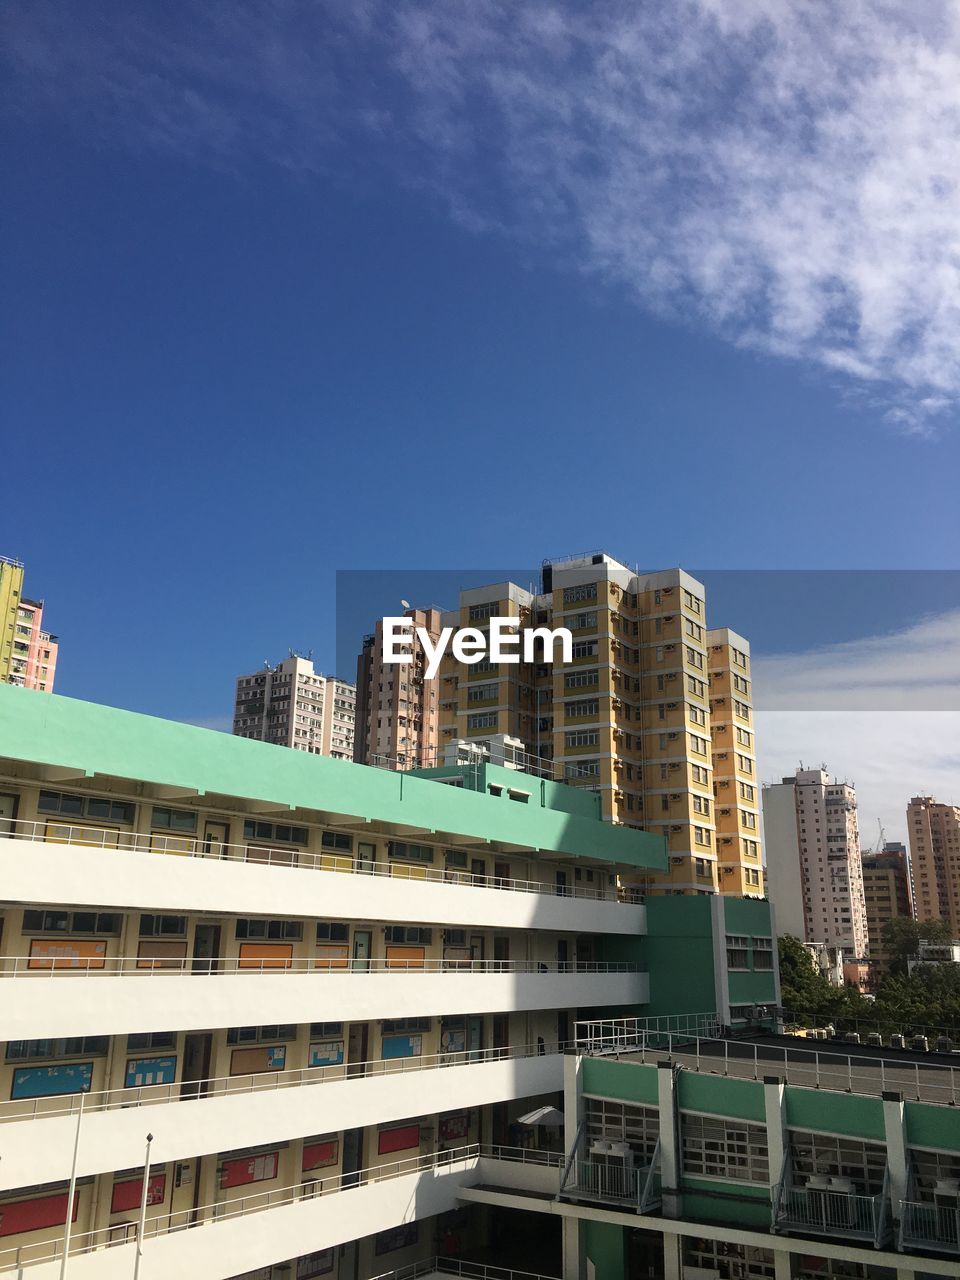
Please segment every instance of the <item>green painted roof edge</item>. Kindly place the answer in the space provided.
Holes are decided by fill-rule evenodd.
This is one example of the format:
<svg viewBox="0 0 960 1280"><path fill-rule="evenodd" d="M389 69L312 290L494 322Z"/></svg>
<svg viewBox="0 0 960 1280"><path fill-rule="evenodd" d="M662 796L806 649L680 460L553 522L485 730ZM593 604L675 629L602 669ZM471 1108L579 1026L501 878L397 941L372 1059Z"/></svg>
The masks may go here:
<svg viewBox="0 0 960 1280"><path fill-rule="evenodd" d="M156 784L174 786L300 808L322 810L514 844L635 867L667 869L666 845L663 837L536 805L505 804L493 797L410 776L276 746L186 724L52 694L0 684L0 756Z"/></svg>

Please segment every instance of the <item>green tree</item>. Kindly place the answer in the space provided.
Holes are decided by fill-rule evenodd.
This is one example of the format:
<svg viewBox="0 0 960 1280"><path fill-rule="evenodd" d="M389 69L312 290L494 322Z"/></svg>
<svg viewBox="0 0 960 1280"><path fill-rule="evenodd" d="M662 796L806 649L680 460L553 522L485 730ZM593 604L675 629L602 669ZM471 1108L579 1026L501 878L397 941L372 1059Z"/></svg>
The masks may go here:
<svg viewBox="0 0 960 1280"><path fill-rule="evenodd" d="M888 956L888 970L891 975L904 976L908 973L908 959L918 953L920 941L939 942L950 942L950 927L943 921L938 919L922 922L906 917L893 917L884 927L882 934L882 942Z"/></svg>

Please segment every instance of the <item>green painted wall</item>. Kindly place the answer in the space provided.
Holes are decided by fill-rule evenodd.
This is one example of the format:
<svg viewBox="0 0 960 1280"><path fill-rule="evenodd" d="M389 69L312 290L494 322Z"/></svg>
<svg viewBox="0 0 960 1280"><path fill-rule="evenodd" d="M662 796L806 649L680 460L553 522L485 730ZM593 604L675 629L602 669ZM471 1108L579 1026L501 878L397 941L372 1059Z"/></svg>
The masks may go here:
<svg viewBox="0 0 960 1280"><path fill-rule="evenodd" d="M657 1067L631 1063L621 1063L610 1059L589 1057L584 1059L582 1066L581 1084L582 1092L647 1105L658 1105Z"/></svg>
<svg viewBox="0 0 960 1280"><path fill-rule="evenodd" d="M928 1104L908 1102L904 1108L908 1141L911 1145L956 1151L960 1151L960 1110L946 1106L933 1106Z"/></svg>
<svg viewBox="0 0 960 1280"><path fill-rule="evenodd" d="M788 1086L785 1091L786 1117L790 1128L840 1134L881 1141L885 1139L882 1106L880 1098Z"/></svg>
<svg viewBox="0 0 960 1280"><path fill-rule="evenodd" d="M22 760L71 767L115 777L192 788L200 792L262 800L306 811L323 811L422 827L441 838L447 832L637 867L667 868L664 838L543 805L537 779L531 779L531 802L522 804L404 774L395 773L107 707L3 684L0 688L0 755ZM504 770L514 782L523 775Z"/></svg>
<svg viewBox="0 0 960 1280"><path fill-rule="evenodd" d="M738 971L728 972L728 987L730 1003L734 1005L751 1003L764 1004L776 1004L776 986L773 972L769 970L751 971Z"/></svg>
<svg viewBox="0 0 960 1280"><path fill-rule="evenodd" d="M729 897L724 899L724 915L727 932L762 937L772 937L772 932L769 903L765 900Z"/></svg>
<svg viewBox="0 0 960 1280"><path fill-rule="evenodd" d="M716 1006L710 898L705 896L654 896L646 900L648 931L645 948L645 962L650 975L650 1001L646 1011L648 1015L713 1012Z"/></svg>
<svg viewBox="0 0 960 1280"><path fill-rule="evenodd" d="M681 1071L677 1079L678 1100L680 1108L763 1123L765 1118L763 1083L706 1074L702 1075L692 1071Z"/></svg>
<svg viewBox="0 0 960 1280"><path fill-rule="evenodd" d="M625 1251L624 1228L616 1225L587 1220L583 1224L586 1256L595 1264L597 1280L623 1280L625 1273Z"/></svg>
<svg viewBox="0 0 960 1280"><path fill-rule="evenodd" d="M746 1227L769 1229L771 1218L771 1208L768 1187L737 1184L735 1192L731 1183L713 1183L705 1179L682 1177L683 1187L682 1203L683 1215L696 1219ZM687 1188L702 1188L703 1194L692 1194Z"/></svg>

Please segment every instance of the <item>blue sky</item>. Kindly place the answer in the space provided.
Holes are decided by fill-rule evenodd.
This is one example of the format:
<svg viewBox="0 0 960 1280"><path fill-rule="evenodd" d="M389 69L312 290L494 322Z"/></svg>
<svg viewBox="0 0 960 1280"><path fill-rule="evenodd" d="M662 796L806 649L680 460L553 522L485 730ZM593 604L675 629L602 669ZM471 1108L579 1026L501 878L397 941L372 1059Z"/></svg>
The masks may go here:
<svg viewBox="0 0 960 1280"><path fill-rule="evenodd" d="M8 54L10 91L0 154L4 175L3 435L12 442L0 516L0 550L28 563L28 590L47 599L49 623L63 638L60 692L211 723L228 712L233 674L298 646L333 664L336 570L486 568L601 546L644 566L785 569L954 568L957 548L957 216L955 128L960 43L947 6L924 4L910 18L853 7L786 6L774 22L746 3L734 19L706 0L656 6L377 4L106 4L89 10L53 0L13 7ZM822 616L822 644L878 631L877 604ZM911 626L918 610L897 596L879 630ZM782 650L779 632L750 607L756 643Z"/></svg>

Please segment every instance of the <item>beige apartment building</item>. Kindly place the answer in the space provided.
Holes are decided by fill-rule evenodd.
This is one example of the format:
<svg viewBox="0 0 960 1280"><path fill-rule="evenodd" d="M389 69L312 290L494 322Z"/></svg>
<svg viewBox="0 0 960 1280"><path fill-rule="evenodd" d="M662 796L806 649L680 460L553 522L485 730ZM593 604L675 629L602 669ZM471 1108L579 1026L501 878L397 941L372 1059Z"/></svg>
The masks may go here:
<svg viewBox="0 0 960 1280"><path fill-rule="evenodd" d="M679 568L643 574L600 552L594 555L544 563L539 594L507 581L462 592L458 611L442 615L443 625L484 629L491 616L517 616L521 627L568 627L574 639L570 663L540 661L498 666L485 659L467 668L448 655L440 671L439 746L506 735L520 740L547 775L600 793L606 820L663 834L669 843L669 872L643 878L642 887L678 892L764 895L748 643L732 631L707 629L705 586Z"/></svg>
<svg viewBox="0 0 960 1280"><path fill-rule="evenodd" d="M825 768L803 770L777 784L764 786L762 795L768 893L776 909L780 932L793 934L806 942L840 948L848 960L862 959L868 955L868 930L855 788L849 783L831 779Z"/></svg>
<svg viewBox="0 0 960 1280"><path fill-rule="evenodd" d="M900 842L886 842L881 852L865 852L862 856L862 867L870 959L884 966L889 962L889 955L883 943L883 931L888 921L899 917L912 918L914 914L910 869L906 847Z"/></svg>
<svg viewBox="0 0 960 1280"><path fill-rule="evenodd" d="M911 798L907 810L907 818L914 883L916 916L919 921L942 919L950 924L953 939L960 939L960 807L938 803L930 795Z"/></svg>
<svg viewBox="0 0 960 1280"><path fill-rule="evenodd" d="M422 646L416 639L416 629L424 629L435 643L442 627L440 610L436 608L420 609L410 608L402 615L411 619L414 630L411 645L412 662L408 665L383 664L383 621L378 621L375 631L366 637L357 663L355 762L399 768L425 767L438 763L439 733L439 707L438 680L425 680L426 661Z"/></svg>
<svg viewBox="0 0 960 1280"><path fill-rule="evenodd" d="M316 672L311 659L292 654L275 667L266 666L260 671L237 677L233 729L235 735L264 741L312 753L348 760L353 760L356 708L356 688L348 682Z"/></svg>

